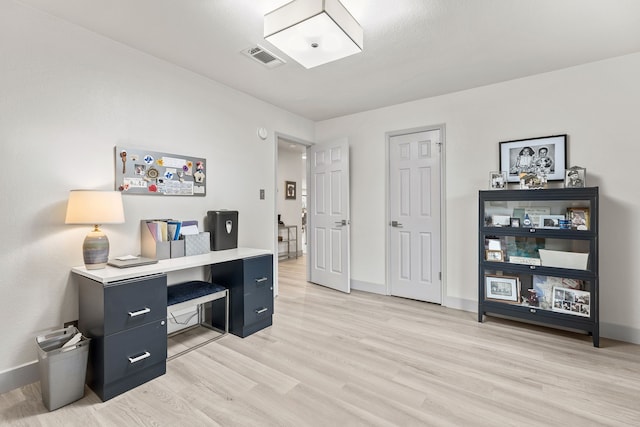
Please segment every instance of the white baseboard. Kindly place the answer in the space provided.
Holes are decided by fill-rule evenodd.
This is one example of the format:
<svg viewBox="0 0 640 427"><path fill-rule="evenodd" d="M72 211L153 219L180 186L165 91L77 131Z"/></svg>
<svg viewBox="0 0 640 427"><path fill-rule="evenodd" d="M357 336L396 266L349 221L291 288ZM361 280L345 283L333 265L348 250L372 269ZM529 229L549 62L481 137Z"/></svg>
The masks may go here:
<svg viewBox="0 0 640 427"><path fill-rule="evenodd" d="M477 313L478 304L476 301L458 298L444 296L442 306L455 309L476 313Z"/></svg>
<svg viewBox="0 0 640 427"><path fill-rule="evenodd" d="M621 325L609 323L600 322L600 336L606 338L636 344L640 344L640 330Z"/></svg>
<svg viewBox="0 0 640 427"><path fill-rule="evenodd" d="M38 360L14 368L0 372L0 394L5 393L6 392L40 380L40 376L38 366Z"/></svg>
<svg viewBox="0 0 640 427"><path fill-rule="evenodd" d="M387 295L386 288L385 284L375 284L367 282L359 281L352 279L350 285L351 285L351 289L356 290L368 292L383 295Z"/></svg>

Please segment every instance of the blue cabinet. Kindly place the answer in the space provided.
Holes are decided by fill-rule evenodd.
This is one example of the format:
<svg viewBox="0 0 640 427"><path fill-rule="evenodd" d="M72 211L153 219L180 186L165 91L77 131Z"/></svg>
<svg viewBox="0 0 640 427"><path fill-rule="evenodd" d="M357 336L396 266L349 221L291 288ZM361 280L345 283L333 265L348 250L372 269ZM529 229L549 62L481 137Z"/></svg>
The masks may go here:
<svg viewBox="0 0 640 427"><path fill-rule="evenodd" d="M243 338L271 325L274 306L273 287L273 255L262 255L211 265L211 272L212 282L227 287L229 291L229 332ZM225 311L215 305L223 302L213 301L213 316L212 325L219 328L224 325L219 314Z"/></svg>
<svg viewBox="0 0 640 427"><path fill-rule="evenodd" d="M79 330L86 336L92 338L89 354L87 384L103 401L107 400L161 375L166 372L167 345L166 307L167 289L166 275L155 275L113 282L106 284L84 277L79 276Z"/></svg>

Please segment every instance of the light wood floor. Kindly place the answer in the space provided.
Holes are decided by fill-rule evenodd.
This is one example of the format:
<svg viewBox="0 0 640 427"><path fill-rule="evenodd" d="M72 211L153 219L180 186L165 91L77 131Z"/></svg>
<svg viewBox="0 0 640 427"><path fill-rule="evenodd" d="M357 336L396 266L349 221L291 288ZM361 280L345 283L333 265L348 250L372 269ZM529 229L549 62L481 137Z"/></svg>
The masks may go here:
<svg viewBox="0 0 640 427"><path fill-rule="evenodd" d="M603 339L601 349L593 348L589 337L492 318L480 325L475 314L399 298L381 296L355 291L347 295L305 282L303 262L293 260L280 263L280 295L276 300L274 326L244 339L230 335L169 362L167 374L103 404L88 388L84 398L49 414L41 402L39 382L0 395L0 425L49 426L217 426L581 426L605 426L640 425L640 346Z"/></svg>

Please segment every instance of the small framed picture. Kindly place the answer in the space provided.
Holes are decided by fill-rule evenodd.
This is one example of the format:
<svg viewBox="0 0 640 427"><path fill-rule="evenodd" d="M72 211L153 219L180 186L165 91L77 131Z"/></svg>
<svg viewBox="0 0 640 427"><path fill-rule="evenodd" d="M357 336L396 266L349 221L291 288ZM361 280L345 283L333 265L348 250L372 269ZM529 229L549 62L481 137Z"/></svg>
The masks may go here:
<svg viewBox="0 0 640 427"><path fill-rule="evenodd" d="M565 219L565 215L540 215L539 220L539 228L560 229L560 222Z"/></svg>
<svg viewBox="0 0 640 427"><path fill-rule="evenodd" d="M513 217L511 218L510 219L510 226L513 227L520 227L520 218L517 218Z"/></svg>
<svg viewBox="0 0 640 427"><path fill-rule="evenodd" d="M292 181L285 181L285 199L290 200L295 200L296 198L296 182Z"/></svg>
<svg viewBox="0 0 640 427"><path fill-rule="evenodd" d="M507 179L507 171L494 171L490 173L490 190L501 190L506 189Z"/></svg>
<svg viewBox="0 0 640 427"><path fill-rule="evenodd" d="M567 216L569 220L571 229L576 230L589 230L590 219L589 216L589 208L585 207L575 208L571 207L567 209Z"/></svg>
<svg viewBox="0 0 640 427"><path fill-rule="evenodd" d="M557 287L553 286L553 295L552 310L557 312L586 317L590 317L590 292L562 287Z"/></svg>
<svg viewBox="0 0 640 427"><path fill-rule="evenodd" d="M564 188L581 188L586 186L586 169L578 166L575 166L570 168L565 171L565 179Z"/></svg>
<svg viewBox="0 0 640 427"><path fill-rule="evenodd" d="M496 251L501 251L502 249L502 243L500 239L498 238L493 238L487 237L485 240L485 248L489 250Z"/></svg>
<svg viewBox="0 0 640 427"><path fill-rule="evenodd" d="M510 226L510 222L511 218L509 215L492 215L491 218L491 224L495 227L506 227Z"/></svg>
<svg viewBox="0 0 640 427"><path fill-rule="evenodd" d="M503 251L499 250L485 250L485 259L488 261L500 262L504 262L504 255Z"/></svg>
<svg viewBox="0 0 640 427"><path fill-rule="evenodd" d="M486 299L494 300L498 300L502 302L516 303L520 303L520 282L518 277L486 275L485 278L485 293Z"/></svg>

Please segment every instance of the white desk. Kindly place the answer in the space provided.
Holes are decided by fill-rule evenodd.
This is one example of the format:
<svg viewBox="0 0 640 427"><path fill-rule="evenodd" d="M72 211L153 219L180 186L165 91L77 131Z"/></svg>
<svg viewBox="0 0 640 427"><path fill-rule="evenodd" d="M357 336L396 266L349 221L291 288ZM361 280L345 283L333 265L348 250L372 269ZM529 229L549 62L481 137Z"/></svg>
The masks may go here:
<svg viewBox="0 0 640 427"><path fill-rule="evenodd" d="M134 267L122 268L107 266L103 269L95 270L88 270L83 266L73 267L72 272L104 284L132 278L138 278L144 276L164 273L219 263L262 255L271 254L271 251L267 250L250 248L237 248L228 250L216 251L212 251L206 254L159 260L158 263Z"/></svg>

